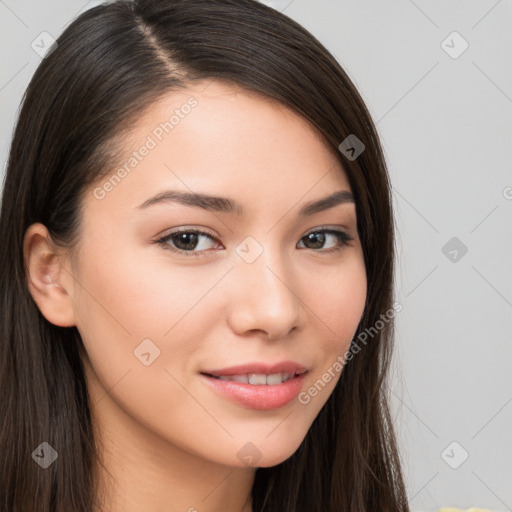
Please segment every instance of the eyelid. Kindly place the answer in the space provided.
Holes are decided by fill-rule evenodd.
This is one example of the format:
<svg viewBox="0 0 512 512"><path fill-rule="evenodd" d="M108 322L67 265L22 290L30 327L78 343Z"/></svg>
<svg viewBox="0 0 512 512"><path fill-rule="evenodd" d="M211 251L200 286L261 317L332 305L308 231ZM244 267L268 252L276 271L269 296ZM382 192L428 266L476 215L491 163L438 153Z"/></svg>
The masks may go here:
<svg viewBox="0 0 512 512"><path fill-rule="evenodd" d="M301 238L315 232L320 231L328 230L337 231L341 231L345 232L348 236L352 236L350 234L351 230L348 226L340 225L320 225L309 230L304 233Z"/></svg>
<svg viewBox="0 0 512 512"><path fill-rule="evenodd" d="M186 232L187 233L192 232L209 236L216 241L220 243L219 237L210 229L199 225L195 225L193 226L181 226L164 232L164 234L157 236L155 242L157 242L163 239L167 238L172 235L178 234L182 232Z"/></svg>
<svg viewBox="0 0 512 512"><path fill-rule="evenodd" d="M220 243L219 237L211 230L208 228L198 225L188 226L187 225L174 228L170 231L165 232L165 234L157 236L156 241L160 240L169 236L169 235L176 234L182 232L196 232L200 234L204 234L210 236L215 240ZM324 230L343 231L350 237L351 230L348 226L342 225L321 225L310 229L303 234L300 238L308 235L311 233ZM355 238L351 237L352 241Z"/></svg>

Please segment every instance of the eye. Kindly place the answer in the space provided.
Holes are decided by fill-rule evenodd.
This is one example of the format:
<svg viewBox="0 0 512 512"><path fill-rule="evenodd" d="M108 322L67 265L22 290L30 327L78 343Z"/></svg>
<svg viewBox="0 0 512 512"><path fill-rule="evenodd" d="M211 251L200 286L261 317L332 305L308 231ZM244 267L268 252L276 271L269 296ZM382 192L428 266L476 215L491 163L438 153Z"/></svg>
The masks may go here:
<svg viewBox="0 0 512 512"><path fill-rule="evenodd" d="M166 249L187 257L198 257L206 255L207 251L220 244L216 237L205 231L198 230L184 227L174 231L155 241ZM330 228L318 228L299 239L299 243L304 240L307 246L303 248L315 250L324 249L316 252L328 253L340 251L345 247L350 245L354 238L344 231ZM329 247L325 248L325 244L331 242Z"/></svg>
<svg viewBox="0 0 512 512"><path fill-rule="evenodd" d="M218 242L216 238L207 232L203 231L186 228L181 228L169 234L167 234L155 242L162 245L167 249L180 254L187 256L197 257L205 254L207 250L213 248L207 246L213 242Z"/></svg>
<svg viewBox="0 0 512 512"><path fill-rule="evenodd" d="M350 245L350 242L355 239L345 231L329 228L331 229L317 229L302 237L300 241L304 241L310 246L306 249L324 249L319 252L328 252L326 253L340 251L345 247ZM335 246L331 246L326 249L325 250L324 244L329 241L334 242Z"/></svg>

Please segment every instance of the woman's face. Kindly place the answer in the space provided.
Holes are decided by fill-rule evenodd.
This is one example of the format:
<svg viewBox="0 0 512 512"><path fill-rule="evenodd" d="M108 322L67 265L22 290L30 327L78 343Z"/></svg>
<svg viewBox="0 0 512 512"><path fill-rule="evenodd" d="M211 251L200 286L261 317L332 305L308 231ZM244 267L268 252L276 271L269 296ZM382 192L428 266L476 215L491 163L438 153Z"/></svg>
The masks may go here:
<svg viewBox="0 0 512 512"><path fill-rule="evenodd" d="M70 301L87 354L85 361L94 414L116 437L136 430L138 442L178 448L183 452L227 466L274 466L294 454L340 377L335 362L349 347L363 312L367 285L363 255L357 231L355 204L347 201L301 212L305 206L351 188L342 168L327 146L304 119L277 103L220 82L203 83L171 94L150 108L124 143L125 158L91 189L83 201L83 234L70 271L75 279ZM297 373L306 370L306 374L279 385L276 374L264 385L266 373ZM202 375L223 369L239 377L214 378ZM246 373L255 373L249 383L233 383L233 379L243 381ZM338 231L353 237L347 246ZM227 199L193 198L193 193ZM321 376L330 370L332 378L326 383ZM167 200L151 199L168 192ZM283 362L290 366L271 368ZM316 393L307 392L316 383Z"/></svg>

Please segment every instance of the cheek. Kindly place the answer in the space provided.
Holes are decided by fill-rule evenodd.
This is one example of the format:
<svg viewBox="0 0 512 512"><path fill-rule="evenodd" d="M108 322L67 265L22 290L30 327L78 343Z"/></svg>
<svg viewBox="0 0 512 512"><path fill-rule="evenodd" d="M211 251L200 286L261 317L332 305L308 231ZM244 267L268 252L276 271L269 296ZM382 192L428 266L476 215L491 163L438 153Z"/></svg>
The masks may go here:
<svg viewBox="0 0 512 512"><path fill-rule="evenodd" d="M114 259L103 254L99 265L88 263L98 261L89 257L80 268L80 281L87 284L87 289L81 288L75 299L79 320L77 324L94 374L92 382L94 401L101 408L110 408L109 401L101 399L107 392L120 409L149 429L161 434L187 439L180 426L186 424L200 425L205 421L204 413L182 386L189 387L185 368L202 341L199 331L205 333L204 323L197 323L197 317L206 318L210 302L201 299L219 278L220 273L211 271L202 279L194 278L198 274L197 269L166 266L164 260L158 260L158 264L149 265L146 258L127 255ZM149 353L149 365L143 363L145 353ZM192 436L193 427L187 429Z"/></svg>
<svg viewBox="0 0 512 512"><path fill-rule="evenodd" d="M319 319L324 323L325 331L330 339L334 338L338 340L330 343L334 345L333 349L340 349L349 345L363 314L367 295L367 283L365 266L362 258L354 257L347 260L345 265L341 265L330 273L322 276L322 280L316 284L316 294L311 299L311 304L318 304L314 311Z"/></svg>
<svg viewBox="0 0 512 512"><path fill-rule="evenodd" d="M194 306L207 289L209 283L215 276L200 278L201 270L171 265L165 258L166 254L148 257L148 249L135 249L120 254L119 248L112 248L109 255L105 250L97 258L90 252L84 257L80 272L80 282L87 283L86 287L80 286L79 293L75 302L80 316L85 319L94 315L94 323L115 324L120 331L136 339L150 334L162 336L175 324L178 319Z"/></svg>
<svg viewBox="0 0 512 512"><path fill-rule="evenodd" d="M362 258L354 258L334 270L330 276L324 275L316 284L316 293L309 292L308 298L315 307L310 317L312 323L317 333L316 366L298 397L298 401L308 413L303 417L310 422L316 417L330 396L339 380L344 368L346 355L349 349L364 311L367 293L367 285L366 272ZM310 423L306 422L305 427L309 428Z"/></svg>
<svg viewBox="0 0 512 512"><path fill-rule="evenodd" d="M318 319L314 315L310 316L317 324L317 328L322 330L323 336L317 337L322 349L317 351L319 364L311 381L322 380L321 389L325 384L325 390L322 394L321 403L325 402L337 383L343 369L346 354L349 349L364 311L367 294L367 283L365 266L362 257L354 257L333 271L331 276L324 276L322 281L317 284L317 292L311 303L319 305L314 310Z"/></svg>
<svg viewBox="0 0 512 512"><path fill-rule="evenodd" d="M77 325L92 365L106 387L112 386L129 368L138 369L142 364L138 356L139 347L148 347L150 354L151 366L183 371L183 367L201 344L201 332L204 338L208 328L204 327L218 318L217 301L212 301L209 293L229 267L189 266L171 265L164 250L150 261L144 251L128 251L115 257L120 251L111 251L112 256L108 255L104 244L101 256L95 257L89 250L80 268L79 283L87 283L86 287L80 285L74 300L78 318ZM199 316L202 322L196 322Z"/></svg>

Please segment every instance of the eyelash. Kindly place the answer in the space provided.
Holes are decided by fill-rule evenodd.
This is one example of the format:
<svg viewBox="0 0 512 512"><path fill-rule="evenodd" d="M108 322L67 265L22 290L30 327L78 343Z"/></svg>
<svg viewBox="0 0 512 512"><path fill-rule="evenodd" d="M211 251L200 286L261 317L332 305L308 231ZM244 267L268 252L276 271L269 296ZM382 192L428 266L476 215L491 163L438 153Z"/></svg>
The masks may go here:
<svg viewBox="0 0 512 512"><path fill-rule="evenodd" d="M164 249L189 257L202 257L210 250L196 251L187 251L173 247L167 243L172 239L173 236L184 233L202 235L206 236L219 243L219 241L212 234L205 231L187 228L183 228L176 230L155 241L155 243L162 245ZM336 247L325 250L320 250L310 249L316 252L329 253L340 252L346 247L352 245L349 243L355 239L345 231L329 228L318 228L317 230L311 231L299 239L301 240L312 234L320 233L331 234L337 237L340 245Z"/></svg>

